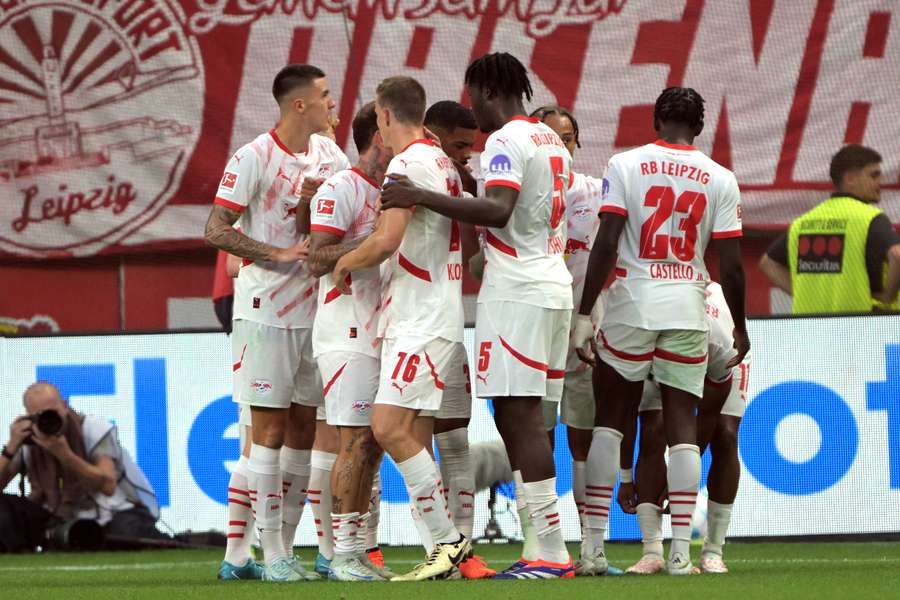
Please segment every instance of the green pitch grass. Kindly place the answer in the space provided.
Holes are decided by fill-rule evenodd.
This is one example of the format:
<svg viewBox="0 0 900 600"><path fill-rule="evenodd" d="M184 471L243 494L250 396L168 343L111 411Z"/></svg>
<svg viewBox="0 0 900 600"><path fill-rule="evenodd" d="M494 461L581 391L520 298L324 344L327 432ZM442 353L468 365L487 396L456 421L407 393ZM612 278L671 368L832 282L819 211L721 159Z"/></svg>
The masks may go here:
<svg viewBox="0 0 900 600"><path fill-rule="evenodd" d="M626 598L670 598L677 594L685 598L775 599L782 598L898 597L900 586L900 543L845 543L731 544L726 548L730 575L577 578L563 581L453 581L410 583L370 583L304 582L293 584L266 584L255 582L218 582L215 577L221 555L219 551L153 551L134 553L0 555L0 598L12 600L42 598L73 600L128 600L135 598L169 600L208 599L247 600L280 599L355 599L380 598L409 600L448 599L471 600L585 598L611 597ZM519 545L480 545L475 548L493 567L505 567L516 559ZM420 548L385 548L387 563L400 573L411 569L421 558ZM607 548L612 563L624 568L640 557L640 545L611 543ZM301 559L308 563L315 557L313 549L301 549Z"/></svg>

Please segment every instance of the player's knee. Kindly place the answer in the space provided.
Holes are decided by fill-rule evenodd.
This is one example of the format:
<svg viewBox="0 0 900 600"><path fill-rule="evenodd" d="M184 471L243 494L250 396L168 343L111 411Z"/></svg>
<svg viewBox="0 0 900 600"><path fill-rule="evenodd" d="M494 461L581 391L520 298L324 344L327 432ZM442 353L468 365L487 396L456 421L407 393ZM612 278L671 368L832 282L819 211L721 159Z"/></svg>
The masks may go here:
<svg viewBox="0 0 900 600"><path fill-rule="evenodd" d="M371 426L371 430L375 441L380 447L387 449L391 448L396 442L401 441L404 436L404 431L389 419L381 418L373 418Z"/></svg>
<svg viewBox="0 0 900 600"><path fill-rule="evenodd" d="M278 448L283 445L285 436L285 422L277 420L272 420L261 423L254 423L252 430L252 435L253 443L271 448Z"/></svg>

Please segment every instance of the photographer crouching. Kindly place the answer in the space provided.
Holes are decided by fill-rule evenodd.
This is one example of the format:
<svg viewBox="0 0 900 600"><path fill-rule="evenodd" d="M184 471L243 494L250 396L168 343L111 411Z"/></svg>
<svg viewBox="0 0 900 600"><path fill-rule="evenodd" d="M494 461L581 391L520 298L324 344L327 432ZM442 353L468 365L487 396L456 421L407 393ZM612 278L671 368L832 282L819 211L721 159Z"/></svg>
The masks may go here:
<svg viewBox="0 0 900 600"><path fill-rule="evenodd" d="M88 550L113 547L140 547L139 539L170 539L155 528L160 511L153 490L146 478L119 443L116 426L102 418L78 414L64 401L56 387L49 383L39 382L28 387L23 396L26 414L15 419L10 428L10 436L0 456L0 491L19 473L24 473L30 485L30 494L23 498L24 484L20 485L20 496L0 494L0 552L34 551L37 547Z"/></svg>

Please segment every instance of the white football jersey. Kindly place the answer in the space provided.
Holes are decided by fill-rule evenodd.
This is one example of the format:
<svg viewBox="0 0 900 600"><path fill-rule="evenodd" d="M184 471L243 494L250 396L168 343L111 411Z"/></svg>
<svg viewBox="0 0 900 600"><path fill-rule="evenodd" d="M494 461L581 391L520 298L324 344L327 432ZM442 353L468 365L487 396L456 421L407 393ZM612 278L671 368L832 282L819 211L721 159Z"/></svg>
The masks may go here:
<svg viewBox="0 0 900 600"><path fill-rule="evenodd" d="M414 209L399 250L390 258L389 280L384 295L380 327L383 337L392 338L411 336L439 337L456 342L462 341L464 319L461 292L462 271L460 230L457 222L422 207ZM453 163L435 143L425 139L414 141L392 159L386 173L406 175L418 187L460 197L462 185Z"/></svg>
<svg viewBox="0 0 900 600"><path fill-rule="evenodd" d="M563 256L566 243L566 192L571 174L571 156L556 133L535 118L516 117L489 136L481 156L481 167L486 189L495 186L511 187L519 192L515 207L506 226L502 228L485 228L485 271L478 298L478 302L497 301L513 301L555 309L572 309L571 278Z"/></svg>
<svg viewBox="0 0 900 600"><path fill-rule="evenodd" d="M739 189L734 175L692 146L673 145L658 141L611 157L605 174L601 212L625 215L627 221L618 246L617 277L609 292L607 311L623 324L650 330L685 329L706 331L705 308L705 292L708 275L703 256L710 239L742 236Z"/></svg>
<svg viewBox="0 0 900 600"><path fill-rule="evenodd" d="M307 177L327 177L350 166L347 158L337 145L327 137L312 134L306 153L293 153L277 138L274 128L238 150L230 160L218 188L215 203L241 213L240 230L251 239L286 249L302 239L296 228L296 212L303 180ZM280 328L312 328L315 313L318 281L308 273L303 262L292 263L252 262L245 260L234 286L234 319L244 319Z"/></svg>
<svg viewBox="0 0 900 600"><path fill-rule="evenodd" d="M581 302L590 251L596 237L600 222L599 213L602 196L602 180L579 173L572 172L569 188L566 195L567 240L564 258L568 269L572 277L572 291L574 307L577 309ZM584 370L589 366L579 359L570 343L566 368L568 372Z"/></svg>
<svg viewBox="0 0 900 600"><path fill-rule="evenodd" d="M359 270L349 275L351 295L341 294L328 273L319 280L318 307L312 338L314 355L335 351L357 352L378 358L380 354L380 340L377 335L382 290L380 266ZM376 209L381 186L355 167L337 173L323 183L311 203L311 230L334 234L346 242L357 240L370 234L374 229L378 214Z"/></svg>

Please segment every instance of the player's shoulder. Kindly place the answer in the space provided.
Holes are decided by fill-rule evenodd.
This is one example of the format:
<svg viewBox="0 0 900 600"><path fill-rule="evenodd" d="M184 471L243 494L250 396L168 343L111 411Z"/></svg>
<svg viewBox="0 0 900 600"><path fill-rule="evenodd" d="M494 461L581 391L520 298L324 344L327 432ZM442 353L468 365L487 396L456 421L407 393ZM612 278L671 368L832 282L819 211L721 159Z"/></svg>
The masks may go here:
<svg viewBox="0 0 900 600"><path fill-rule="evenodd" d="M608 164L612 166L624 168L632 165L636 165L643 161L647 160L648 155L652 154L655 150L652 143L636 147L613 154L608 160Z"/></svg>
<svg viewBox="0 0 900 600"><path fill-rule="evenodd" d="M353 171L349 168L338 171L326 179L319 188L317 194L342 194L355 191L356 183Z"/></svg>
<svg viewBox="0 0 900 600"><path fill-rule="evenodd" d="M269 132L264 132L238 148L231 157L230 165L240 168L244 168L250 164L259 164L265 156L269 155L268 148L274 145L274 141Z"/></svg>
<svg viewBox="0 0 900 600"><path fill-rule="evenodd" d="M344 154L340 147L336 143L336 142L329 137L321 134L315 133L310 136L310 144L314 146L317 150L326 154L337 156L341 156Z"/></svg>

